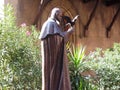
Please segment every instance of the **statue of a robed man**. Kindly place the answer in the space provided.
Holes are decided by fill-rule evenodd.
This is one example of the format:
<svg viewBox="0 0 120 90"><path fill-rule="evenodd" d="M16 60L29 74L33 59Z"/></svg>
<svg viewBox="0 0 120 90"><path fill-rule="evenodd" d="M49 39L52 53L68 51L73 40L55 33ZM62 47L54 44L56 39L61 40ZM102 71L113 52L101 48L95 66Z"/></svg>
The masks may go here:
<svg viewBox="0 0 120 90"><path fill-rule="evenodd" d="M67 41L69 37L73 32L74 31L74 27L70 26L67 31L62 30L60 23L62 19L62 10L58 8L53 8L51 12L51 14L47 21L43 24L40 34L39 39L41 40L41 44L42 60L42 90L71 90L71 86L70 82L68 66L68 62L66 54L66 48L65 46Z"/></svg>

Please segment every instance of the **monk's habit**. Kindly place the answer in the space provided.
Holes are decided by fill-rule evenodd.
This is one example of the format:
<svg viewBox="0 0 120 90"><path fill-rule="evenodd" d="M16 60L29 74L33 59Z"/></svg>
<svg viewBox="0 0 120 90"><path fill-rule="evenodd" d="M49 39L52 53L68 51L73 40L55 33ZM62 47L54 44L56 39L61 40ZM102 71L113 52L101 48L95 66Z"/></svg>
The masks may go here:
<svg viewBox="0 0 120 90"><path fill-rule="evenodd" d="M68 68L68 64L66 52L65 43L66 37L66 33L62 32L61 28L60 27L57 23L55 19L49 18L43 25L39 39L40 37L41 41L41 45L42 59L42 90L71 90L69 75Z"/></svg>

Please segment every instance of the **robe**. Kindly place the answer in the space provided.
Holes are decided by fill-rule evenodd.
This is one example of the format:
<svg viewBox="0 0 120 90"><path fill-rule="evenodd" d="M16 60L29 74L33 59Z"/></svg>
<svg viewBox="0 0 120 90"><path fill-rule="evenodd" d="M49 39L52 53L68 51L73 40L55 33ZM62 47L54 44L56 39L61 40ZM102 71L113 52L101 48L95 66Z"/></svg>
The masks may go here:
<svg viewBox="0 0 120 90"><path fill-rule="evenodd" d="M70 78L69 77L68 62L66 52L66 46L65 48L66 38L65 39L66 35L66 34L62 32L61 31L61 30L59 26L56 22L55 20L49 19L48 20L48 21L44 23L46 24L44 24L39 38L41 39L41 44L42 60L42 90L71 90Z"/></svg>

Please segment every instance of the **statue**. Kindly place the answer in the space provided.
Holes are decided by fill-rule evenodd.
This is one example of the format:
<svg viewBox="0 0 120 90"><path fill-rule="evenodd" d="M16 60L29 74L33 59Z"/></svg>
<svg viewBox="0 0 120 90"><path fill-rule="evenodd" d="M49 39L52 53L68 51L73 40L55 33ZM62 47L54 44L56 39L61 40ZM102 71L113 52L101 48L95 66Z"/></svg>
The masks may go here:
<svg viewBox="0 0 120 90"><path fill-rule="evenodd" d="M61 26L60 23L63 17L62 10L58 8L53 8L51 12L51 14L47 21L43 24L40 34L39 39L41 40L41 44L42 60L42 90L71 90L70 78L69 75L68 64L66 52L66 48L65 46L67 41L70 36L74 31L74 25L69 24L69 28L65 31L63 31Z"/></svg>

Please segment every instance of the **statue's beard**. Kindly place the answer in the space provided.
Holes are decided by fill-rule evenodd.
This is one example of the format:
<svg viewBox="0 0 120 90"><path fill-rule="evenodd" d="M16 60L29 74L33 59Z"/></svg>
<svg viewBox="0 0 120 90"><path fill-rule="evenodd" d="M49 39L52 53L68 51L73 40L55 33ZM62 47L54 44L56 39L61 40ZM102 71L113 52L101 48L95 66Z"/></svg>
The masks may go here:
<svg viewBox="0 0 120 90"><path fill-rule="evenodd" d="M60 22L61 22L61 18L60 20L57 15L55 15L55 19Z"/></svg>
<svg viewBox="0 0 120 90"><path fill-rule="evenodd" d="M57 16L56 19L56 20L60 22L60 20Z"/></svg>

